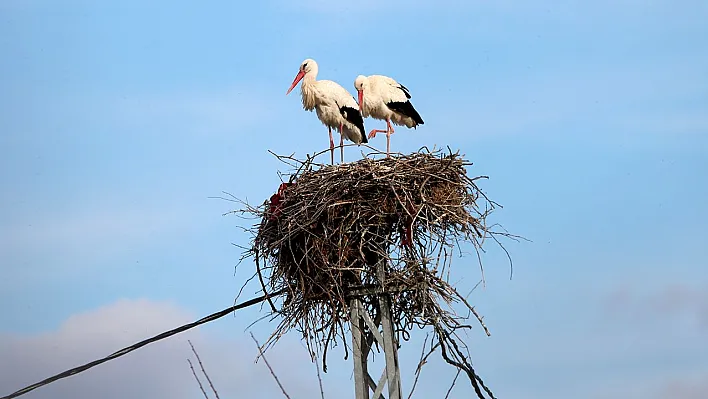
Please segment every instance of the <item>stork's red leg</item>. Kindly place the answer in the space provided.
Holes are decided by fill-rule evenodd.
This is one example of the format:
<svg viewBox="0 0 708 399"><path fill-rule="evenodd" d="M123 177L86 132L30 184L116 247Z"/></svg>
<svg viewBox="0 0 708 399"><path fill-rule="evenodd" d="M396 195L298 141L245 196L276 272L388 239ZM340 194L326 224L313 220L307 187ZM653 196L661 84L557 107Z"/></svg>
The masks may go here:
<svg viewBox="0 0 708 399"><path fill-rule="evenodd" d="M330 142L331 160L332 166L334 163L334 143L332 134L331 129L331 127L328 127L329 138Z"/></svg>
<svg viewBox="0 0 708 399"><path fill-rule="evenodd" d="M390 135L394 133L393 127L392 126L389 119L388 121L387 119L387 129L386 133L387 139L387 157L389 157L390 151Z"/></svg>
<svg viewBox="0 0 708 399"><path fill-rule="evenodd" d="M343 163L343 123L340 123L340 158L341 158L340 162Z"/></svg>

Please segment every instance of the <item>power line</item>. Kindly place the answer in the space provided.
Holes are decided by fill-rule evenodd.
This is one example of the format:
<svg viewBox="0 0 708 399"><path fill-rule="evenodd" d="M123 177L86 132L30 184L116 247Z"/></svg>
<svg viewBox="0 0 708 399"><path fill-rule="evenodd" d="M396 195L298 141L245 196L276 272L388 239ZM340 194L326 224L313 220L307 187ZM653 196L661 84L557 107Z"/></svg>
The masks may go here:
<svg viewBox="0 0 708 399"><path fill-rule="evenodd" d="M230 307L221 311L214 313L199 320L157 335L120 350L110 355L103 358L63 372L51 377L21 389L7 396L1 397L0 399L10 399L18 397L43 386L64 378L69 377L87 370L93 367L111 360L122 356L151 343L167 338L195 327L215 320L227 315L231 312L257 304L271 297L284 293L287 289L283 289L276 292L264 295Z"/></svg>

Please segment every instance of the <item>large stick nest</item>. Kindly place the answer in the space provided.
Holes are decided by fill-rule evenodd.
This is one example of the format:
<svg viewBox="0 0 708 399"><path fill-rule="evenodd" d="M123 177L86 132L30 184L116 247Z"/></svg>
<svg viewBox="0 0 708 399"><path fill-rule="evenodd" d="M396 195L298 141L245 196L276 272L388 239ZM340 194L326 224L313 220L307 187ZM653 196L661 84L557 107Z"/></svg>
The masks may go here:
<svg viewBox="0 0 708 399"><path fill-rule="evenodd" d="M413 326L432 326L446 361L468 372L477 393L481 396L480 386L486 390L452 337L457 329L466 327L467 316L458 316L450 305L458 301L475 314L487 333L486 327L472 307L447 281L450 260L460 241L471 242L478 251L487 237L496 239L486 224L486 217L496 207L475 184L482 177L468 177L465 167L472 165L457 154L425 151L410 155L379 159L365 158L360 161L331 166L315 164L312 159L299 161L291 157L278 157L297 169L262 208L249 207L246 211L261 220L253 229L253 242L246 255L255 257L259 277L264 289L271 292L284 290L284 297L271 307L281 322L265 346L272 344L293 327L301 332L310 349L323 350L326 369L326 349L340 338L346 343L345 332L348 328L350 299L358 296L372 317L380 317L378 296L383 290L389 294L394 328L399 339L407 340Z"/></svg>

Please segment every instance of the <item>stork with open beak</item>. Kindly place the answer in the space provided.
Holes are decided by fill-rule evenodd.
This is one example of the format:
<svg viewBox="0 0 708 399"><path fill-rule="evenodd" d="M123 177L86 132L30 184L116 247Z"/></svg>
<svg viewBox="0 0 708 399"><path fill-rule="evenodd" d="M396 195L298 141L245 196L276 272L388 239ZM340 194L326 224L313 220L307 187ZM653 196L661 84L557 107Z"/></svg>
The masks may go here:
<svg viewBox="0 0 708 399"><path fill-rule="evenodd" d="M345 137L350 141L359 144L368 142L360 109L355 99L348 91L338 84L329 80L316 80L318 72L318 65L313 59L306 59L302 63L296 76L286 95L290 93L301 80L301 87L303 108L308 111L315 110L319 120L328 127L332 164L334 164L334 143L332 133L332 128L340 132L341 161L343 162L343 141Z"/></svg>
<svg viewBox="0 0 708 399"><path fill-rule="evenodd" d="M421 117L409 100L411 96L407 88L390 77L379 75L364 76L360 74L355 80L354 85L358 92L358 103L363 116L387 121L387 130L373 129L367 138L375 138L376 133L386 133L387 139L387 158L390 152L390 135L395 133L391 122L397 125L415 129L419 125L425 124Z"/></svg>

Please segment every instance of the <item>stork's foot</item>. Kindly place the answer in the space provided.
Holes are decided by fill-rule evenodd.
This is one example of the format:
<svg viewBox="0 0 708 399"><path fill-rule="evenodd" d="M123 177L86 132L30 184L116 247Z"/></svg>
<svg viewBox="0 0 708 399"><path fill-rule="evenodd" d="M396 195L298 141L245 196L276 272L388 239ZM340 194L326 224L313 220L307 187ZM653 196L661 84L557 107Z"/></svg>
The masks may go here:
<svg viewBox="0 0 708 399"><path fill-rule="evenodd" d="M377 133L385 133L389 132L386 130L374 129L369 133L368 138L369 139L371 139L375 137Z"/></svg>

